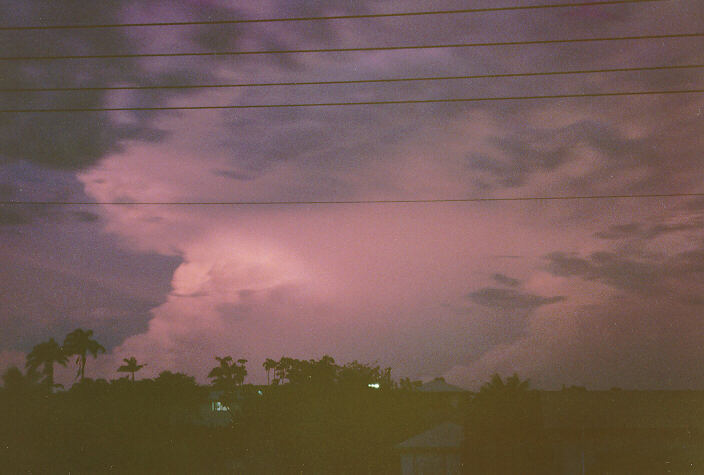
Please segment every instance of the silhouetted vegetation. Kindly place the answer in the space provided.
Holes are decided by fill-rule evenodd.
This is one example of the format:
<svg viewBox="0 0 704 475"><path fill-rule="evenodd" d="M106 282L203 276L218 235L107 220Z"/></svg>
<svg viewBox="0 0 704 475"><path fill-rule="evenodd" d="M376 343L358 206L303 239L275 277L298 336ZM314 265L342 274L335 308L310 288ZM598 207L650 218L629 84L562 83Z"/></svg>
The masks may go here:
<svg viewBox="0 0 704 475"><path fill-rule="evenodd" d="M516 375L504 379L496 375L475 394L449 388L440 377L425 386L406 378L394 382L390 369L355 361L340 365L328 354L319 359L302 360L285 357L264 361L268 385L247 384L247 361L229 356L218 357L208 375L211 385L199 385L193 376L165 371L155 378L135 379L135 374L146 365L130 357L115 371L130 375L109 381L84 377L85 358L99 342L90 343L92 332L81 330L80 338L66 339L70 343L61 348L53 339L36 345L27 357L27 371L10 367L2 376L0 399L0 465L6 473L394 473L400 472L398 443L448 421L465 426L464 445L455 449L467 473L561 473L573 471L591 473L656 473L693 470L704 462L701 455L704 408L702 394L693 392L588 391L578 386L550 392L534 390ZM55 391L53 365L67 363L67 353L78 356L78 381L66 390Z"/></svg>
<svg viewBox="0 0 704 475"><path fill-rule="evenodd" d="M86 379L75 384L67 391L46 395L20 387L7 385L0 395L3 409L0 425L0 439L3 447L1 464L5 473L91 473L114 470L122 473L153 470L161 472L184 471L198 473L209 455L217 458L218 432L178 419L198 412L198 407L206 401L207 391L185 375L163 375L156 379L132 382L125 379L111 381Z"/></svg>
<svg viewBox="0 0 704 475"><path fill-rule="evenodd" d="M35 373L42 365L41 373L44 377L43 382L50 393L56 386L54 382L54 364L59 364L65 366L67 362L67 357L62 349L53 338L45 342L35 345L31 352L27 355L26 366L29 374Z"/></svg>
<svg viewBox="0 0 704 475"><path fill-rule="evenodd" d="M366 472L383 473L398 470L398 455L393 448L395 444L454 412L423 394L397 389L389 369L354 361L340 366L329 355L317 360L301 360L284 357L267 365L277 375L270 386L245 385L247 360L225 356L216 358L216 364L208 375L212 382L209 386L198 385L192 376L164 371L156 378L135 379L133 375L143 367L134 357L127 358L117 370L130 376L109 381L84 377L81 352L77 352L80 380L64 391L53 392L53 364L66 364L68 352L75 352L77 346L60 347L54 340L37 345L28 359L27 373L12 367L3 374L3 387L0 391L0 463L7 472L55 472L92 473L104 471L178 473L229 472L255 473L259 472L350 473Z"/></svg>
<svg viewBox="0 0 704 475"><path fill-rule="evenodd" d="M63 351L66 356L76 356L77 372L76 378L82 380L85 378L85 370L88 353L95 358L99 354L105 352L105 348L92 338L93 330L84 330L79 328L68 334L65 339L62 348Z"/></svg>
<svg viewBox="0 0 704 475"><path fill-rule="evenodd" d="M125 358L123 360L125 364L120 366L117 370L119 372L125 372L131 374L131 380L134 381L135 379L135 373L147 365L144 364L138 364L135 357L131 357Z"/></svg>
<svg viewBox="0 0 704 475"><path fill-rule="evenodd" d="M521 381L516 374L504 380L496 373L489 382L483 385L471 402L467 413L465 447L465 465L473 467L480 473L492 474L525 473L547 473L551 471L550 463L551 459L543 440L541 410L539 393L529 389L529 381Z"/></svg>

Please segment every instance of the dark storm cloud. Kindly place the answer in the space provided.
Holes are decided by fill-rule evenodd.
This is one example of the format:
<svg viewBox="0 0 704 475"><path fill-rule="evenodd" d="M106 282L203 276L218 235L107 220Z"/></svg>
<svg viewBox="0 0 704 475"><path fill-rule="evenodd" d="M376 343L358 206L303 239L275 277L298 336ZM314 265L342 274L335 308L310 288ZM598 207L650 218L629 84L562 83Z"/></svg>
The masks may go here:
<svg viewBox="0 0 704 475"><path fill-rule="evenodd" d="M585 146L606 158L604 165L597 173L581 176L572 183L573 187L579 186L584 189L593 188L594 184L606 178L621 175L624 169L651 164L655 166L662 166L662 155L659 147L655 146L656 141L646 138L627 138L613 126L591 120L584 120L567 126L549 129L544 127L536 128L530 125L517 125L512 132L507 131L503 134L492 139L496 152L490 155L471 152L467 154L467 164L470 169L486 173L497 185L511 187L523 186L532 175L548 173L575 159L573 152L581 146Z"/></svg>
<svg viewBox="0 0 704 475"><path fill-rule="evenodd" d="M406 138L416 122L411 114L399 115L398 111L359 107L354 110L346 108L319 110L273 110L226 114L225 128L238 130L239 134L247 136L247 141L240 140L238 136L224 135L221 145L230 151L232 167L237 175L257 177L264 175L278 165L285 163L304 174L308 173L315 176L314 181L302 187L291 182L291 190L272 189L277 195L276 199L324 199L349 197L358 191L358 184L348 183L346 179L365 171L367 167L379 163L379 154ZM270 97L261 91L252 94L247 101L267 103L292 101L284 95L279 100L276 96ZM336 97L334 92L302 90L300 94L311 94L311 96L297 96L297 101L320 100L321 93ZM368 182L371 186L380 179Z"/></svg>
<svg viewBox="0 0 704 475"><path fill-rule="evenodd" d="M520 280L509 277L503 274L498 273L493 275L494 280L500 284L512 287L516 287L520 285Z"/></svg>
<svg viewBox="0 0 704 475"><path fill-rule="evenodd" d="M614 387L633 388L689 389L698 387L700 362L704 354L701 343L702 333L701 317L704 274L704 245L700 245L693 250L654 255L643 250L648 240L636 240L625 255L612 252L597 252L585 257L567 253L554 253L548 256L548 270L555 275L601 282L614 288L615 292L589 295L589 304L578 305L566 311L548 309L534 323L538 328L511 342L510 346L487 353L487 361L494 361L491 371L521 368L524 361L540 361L537 366L525 365L532 371L531 378L539 387L556 387L568 383L585 385L591 389ZM619 231L639 234L640 226L625 226ZM579 302L579 285L575 297Z"/></svg>
<svg viewBox="0 0 704 475"><path fill-rule="evenodd" d="M150 310L162 303L170 287L170 276L177 264L177 260L156 255L127 253L106 242L84 237L80 238L83 245L93 244L91 248L75 248L75 230L70 224L62 230L52 225L54 255L44 259L41 255L25 257L27 243L22 241L31 239L20 236L5 241L6 253L0 253L0 267L13 271L0 273L0 328L0 348L26 351L38 342L51 337L60 338L77 327L92 328L107 348L120 344L126 337L145 330L150 317ZM110 275L102 275L103 270L110 270Z"/></svg>
<svg viewBox="0 0 704 475"><path fill-rule="evenodd" d="M615 225L608 228L608 230L595 233L595 237L610 240L633 239L653 239L666 234L684 231L694 231L704 229L704 223L700 220L696 220L688 223L668 224L663 223L652 225L645 225L638 223L632 223L621 225Z"/></svg>
<svg viewBox="0 0 704 475"><path fill-rule="evenodd" d="M515 344L528 334L529 323L531 318L539 308L566 300L563 296L547 297L510 288L483 287L466 295L461 305L448 305L458 318L446 316L441 325L434 325L429 328L422 327L417 330L423 335L422 340L426 338L430 341L452 341L454 346L447 348L448 353L444 362L450 366L461 360L476 360L496 346ZM440 332L445 333L440 337L433 335ZM467 301L474 305L464 305Z"/></svg>
<svg viewBox="0 0 704 475"><path fill-rule="evenodd" d="M552 274L563 277L579 277L589 280L597 280L622 289L648 291L657 284L658 272L658 264L634 261L625 257L621 257L614 253L602 252L592 254L589 258L585 258L558 252L547 255L548 264L547 268Z"/></svg>
<svg viewBox="0 0 704 475"><path fill-rule="evenodd" d="M492 141L496 147L498 155L507 157L506 161L499 160L497 156L490 156L474 154L468 154L468 164L471 169L485 172L494 177L497 182L504 186L519 186L525 183L530 174L550 171L569 159L565 152L571 149L577 141L597 136L596 130L604 128L597 124L583 123L566 127L560 130L545 131L528 129L512 136L495 137ZM560 142L558 146L549 151L541 150L537 147L549 139L556 139Z"/></svg>
<svg viewBox="0 0 704 475"><path fill-rule="evenodd" d="M107 154L120 151L127 140L153 142L162 140L166 135L153 124L155 112L116 113L97 112L93 113L29 113L0 115L0 161L26 160L46 167L77 170L89 166ZM149 62L136 59L103 60L5 61L0 64L0 87L11 88L77 86L164 85L212 82L213 78L207 61ZM0 48L16 56L76 54L98 54L144 52L158 42L154 29L147 33L128 28L95 30L17 31L0 32ZM139 4L135 2L81 2L33 0L19 3L8 1L0 1L0 13L6 24L27 25L40 23L39 18L50 24L119 23L126 20L129 9ZM151 107L164 105L170 98L192 94L192 90L142 91L106 91L3 93L0 102L3 108L52 108L130 106ZM176 42L181 49L193 48L187 41ZM198 18L199 11L194 9L188 13L191 18ZM236 30L230 28L228 38L236 38ZM194 27L195 32L208 30Z"/></svg>
<svg viewBox="0 0 704 475"><path fill-rule="evenodd" d="M7 225L22 225L29 224L38 220L45 222L66 222L89 223L97 222L100 218L98 214L87 211L71 211L63 207L40 207L34 206L30 208L10 205L0 205L0 226Z"/></svg>
<svg viewBox="0 0 704 475"><path fill-rule="evenodd" d="M609 124L595 120L586 120L562 127L550 128L548 124L534 123L527 113L542 106L538 103L522 103L514 105L496 105L423 106L426 114L442 117L470 110L488 110L492 116L501 116L505 126L492 141L496 153L477 153L469 143L466 159L470 171L485 172L487 179L482 181L486 188L522 185L533 175L552 171L574 158L567 153L583 142L606 155L614 166L577 184L586 188L624 166L663 158L659 154L644 156L651 146L625 137ZM388 110L357 108L342 112L326 110L306 111L291 110L262 114L237 114L231 126L256 128L260 134L250 134L246 143L228 144L238 151L237 158L258 171L276 161L295 162L303 168L326 166L330 156L343 153L351 164L381 143L389 145L413 132L418 122L402 127L408 114L404 107ZM251 90L250 102L292 102L291 96L302 102L333 100L431 98L536 93L566 88L584 90L584 85L614 87L623 82L623 75L614 81L605 76L572 77L567 82L564 77L556 79L534 79L421 83L398 83L388 87L383 85L346 87L300 88L285 90ZM533 15L440 16L421 20L354 22L359 31L359 45L411 43L419 38L430 44L456 41L458 37L489 39L502 39L502 24L529 18L533 27L520 30L524 36L543 36L560 24L560 13L552 12ZM426 53L377 55L384 66L375 76L405 76L480 72L561 69L565 67L543 48L525 47L520 52L542 58L535 67L523 65L525 54L515 55L513 50L493 49L457 49L438 54ZM302 80L328 75L342 79L363 77L364 68L351 68L347 66L364 61L351 55L300 55L306 65L314 60L324 66L318 71L309 70ZM623 23L636 9L621 7L593 18L583 11L571 23L579 25L588 33L598 25L598 32ZM298 47L311 37L307 28L302 36L297 24L277 25L277 47ZM309 26L314 29L320 24L329 25L323 34L324 44L331 46L356 46L339 34L343 25L332 22L317 22ZM307 2L305 11L287 4L289 15L339 13L340 6L329 3L329 8L311 12ZM585 55L584 64L617 56L617 51L592 48ZM647 81L646 75L626 77L626 83ZM539 146L547 140L554 144L548 151ZM353 10L358 13L365 6L356 2ZM624 150L635 149L631 156L624 158ZM360 150L350 143L353 134ZM576 32L566 28L565 32L574 36ZM263 122L255 127L251 122Z"/></svg>
<svg viewBox="0 0 704 475"><path fill-rule="evenodd" d="M246 25L212 25L192 31L187 37L202 51L234 50L239 49L279 50L291 48L311 48L324 44L334 44L340 37L339 25L329 21L314 21L312 22L301 22ZM292 18L315 17L331 15L359 14L369 11L364 1L350 2L334 2L329 1L319 2L306 1L304 2L280 2L275 9L276 13L252 15L235 6L207 5L203 6L199 14L206 18L221 18L226 19L263 17ZM269 65L292 71L300 71L304 69L304 59L295 55L286 54L256 57L255 61L258 67ZM249 42L246 49L241 43L240 32L248 37ZM221 57L214 60L223 63L232 62L231 58Z"/></svg>
<svg viewBox="0 0 704 475"><path fill-rule="evenodd" d="M620 179L630 172L641 173L647 168L650 172L628 184L628 191L638 192L679 186L683 172L699 167L701 149L693 146L701 135L696 121L691 115L691 104L699 99L696 95L689 97L655 97L642 100L623 100L623 110L644 117L663 116L663 120L653 132L642 136L625 132L618 111L611 111L606 99L554 101L555 117L580 110L581 121L558 126L561 120L537 120L531 113L548 107L545 102L537 101L456 106L457 111L480 110L501 123L500 131L492 140L493 150L479 150L469 141L464 158L470 171L477 172L471 181L483 191L525 185L533 177L545 175L582 158L578 153L581 147L601 156L604 163L583 174L574 176L561 188L586 194L605 183L618 184L624 192ZM619 35L626 31L635 34L696 30L702 11L692 4L680 3L663 12L651 5L593 8L557 9L534 14L459 16L418 22L416 32L423 34L428 43L454 41L462 30L463 38L480 40L565 38ZM541 47L458 49L447 53L455 60L434 62L433 57L416 64L437 66L427 74L439 73L456 74L458 69L474 73L526 71L547 71L624 66L627 56L628 66L695 63L702 60L696 48L679 41L649 42L625 42L617 48L612 44L564 45L547 48ZM624 90L648 90L698 87L702 76L698 70L639 73L628 73L491 80L457 81L444 83L399 85L405 96L452 97L592 92ZM438 111L438 116L448 113L454 108L447 106ZM671 154L675 147L678 151L676 161ZM377 42L387 38L377 32ZM399 28L388 33L403 34ZM683 15L672 15L679 10Z"/></svg>
<svg viewBox="0 0 704 475"><path fill-rule="evenodd" d="M0 201L90 201L89 197L82 193L78 182L74 174L63 170L47 169L26 161L0 164L0 177L13 184L0 184ZM19 204L0 205L0 214L5 217L4 224L55 223L91 223L99 220L99 216L94 211L94 207L85 206L79 209L68 206L52 206L40 204L25 205ZM34 232L31 228L26 232ZM4 220L0 219L0 225Z"/></svg>
<svg viewBox="0 0 704 475"><path fill-rule="evenodd" d="M603 239L620 239L634 237L642 237L643 233L642 225L638 223L631 223L627 224L610 226L608 230L595 233L594 236Z"/></svg>
<svg viewBox="0 0 704 475"><path fill-rule="evenodd" d="M213 25L207 28L200 28L193 31L190 35L190 37L194 44L198 45L202 51L235 50L238 46L237 26L233 25ZM213 6L209 6L204 9L208 11L207 16L211 18L234 18L241 17L241 14L237 14L236 10L230 10Z"/></svg>
<svg viewBox="0 0 704 475"><path fill-rule="evenodd" d="M506 310L531 311L541 306L559 302L566 298L562 296L546 297L527 293L523 293L513 289L497 288L488 287L472 292L468 296L473 303L487 307Z"/></svg>
<svg viewBox="0 0 704 475"><path fill-rule="evenodd" d="M48 167L76 170L85 168L108 154L122 151L126 141L158 142L165 138L166 133L154 124L155 117L164 113L152 111L118 113L108 112L80 113L0 114L0 161L26 160ZM294 55L270 55L253 59L224 57L202 59L190 58L171 60L159 59L72 60L1 62L0 67L0 87L101 86L136 85L165 85L218 83L213 69L218 65L229 67L240 64L270 65L274 68L299 68ZM240 46L240 25L217 25L213 26L163 29L159 28L0 32L0 47L16 56L147 52L237 50ZM113 23L144 20L135 16L135 11L153 15L175 15L179 19L239 18L244 15L236 8L211 5L189 5L165 2L143 5L138 2L112 2L108 3L31 0L18 7L16 2L0 2L0 12L8 24L25 25L37 24L40 17L48 24ZM8 108L52 108L125 106L156 107L165 105L168 100L193 94L194 90L177 90L46 92L4 94L0 99L0 106ZM309 38L315 42L334 42L339 30L329 22L314 22L313 24L257 25L255 49L287 49L294 38ZM284 16L302 16L365 10L363 5L288 4L282 12ZM271 149L282 150L278 141ZM305 135L297 141L303 143Z"/></svg>
<svg viewBox="0 0 704 475"><path fill-rule="evenodd" d="M455 42L458 37L500 39L508 36L509 26L520 22L520 37L566 36L608 34L652 7L623 5L600 8L557 9L534 14L478 15L454 15L417 19L340 22L296 22L281 24L231 25L182 30L182 37L169 32L174 48L199 50L226 49L283 49L301 47L414 43L421 37L427 43ZM486 111L506 122L501 134L491 139L495 152L476 152L469 142L465 156L469 172L479 172L470 180L484 191L525 184L530 177L554 170L574 159L567 154L583 142L605 156L608 162L595 173L575 178L570 185L576 191L587 190L609 178L645 164L665 169L660 182L688 167L695 157L686 151L671 172L662 166L665 149L652 140L626 138L611 125L592 118L558 128L535 122L528 114L542 105L524 102L512 105L424 105L428 115L446 116L470 110ZM236 74L240 64L250 80L283 80L349 79L367 76L370 68L376 76L421 75L508 71L575 68L596 64L622 66L620 49L590 47L583 51L579 47L549 48L542 47L458 49L445 52L379 55L365 64L374 55L271 55L246 58L218 58L216 63L190 62L192 68L167 62L157 80L177 83L180 75L193 82L214 63ZM256 175L277 162L294 163L305 171L344 166L330 158L344 154L349 168L361 168L365 155L371 158L382 143L388 146L416 131L417 121L410 125L406 109L355 108L342 111L306 111L292 110L232 113L224 128L248 129L247 140L221 138L221 145L233 151L233 165L245 175ZM648 86L659 73L552 78L480 81L461 81L344 87L250 88L242 98L247 103L305 102L381 98L461 97L469 95L516 94L562 90L611 89L625 85ZM273 2L259 14L207 4L197 12L184 7L181 12L196 18L233 18L241 16L300 16L357 13L379 9L375 2L280 2ZM112 128L122 135L98 146L95 154L111 144L117 147L149 121L144 117L141 122ZM322 175L318 184L322 195L345 185ZM687 56L676 44L666 42L656 52L665 59L676 53ZM154 103L154 93L130 93L133 103ZM696 72L669 72L666 78L673 85L686 76L696 77ZM627 45L634 55L643 56L651 51L637 43ZM147 33L131 34L126 40L139 39L137 49L151 38ZM159 131L153 130L139 140L160 140ZM638 185L643 188L656 186L648 176ZM139 62L134 77L147 72ZM169 12L169 2L159 3L165 9L152 14ZM357 32L357 40L348 36L350 26ZM553 143L548 151L539 146L545 141ZM560 53L572 58L569 62L560 59ZM149 75L138 80L153 83ZM307 187L311 196L316 194L312 187ZM378 61L382 67L369 66Z"/></svg>
<svg viewBox="0 0 704 475"><path fill-rule="evenodd" d="M161 303L157 300L137 299L97 284L68 276L64 273L28 268L14 265L11 279L7 275L1 278L3 290L0 297L5 310L0 318L3 331L0 337L0 347L27 350L38 342L50 337L59 338L77 327L88 327L95 330L106 347L111 348L132 334L145 330L150 317L149 310ZM34 288L31 293L26 292L30 285Z"/></svg>
<svg viewBox="0 0 704 475"><path fill-rule="evenodd" d="M118 242L101 233L103 222L95 206L60 206L8 205L0 207L0 214L23 226L3 226L4 230L15 229L15 234L3 233L0 248L0 268L12 270L0 274L0 349L28 350L39 341L50 337L59 338L77 327L92 328L106 347L112 347L131 334L144 330L150 317L149 310L162 302L170 288L171 275L178 259L154 255L136 254L123 250ZM0 165L0 177L11 184L1 188L5 200L74 201L90 201L89 197L84 194L74 173L64 170L50 169L25 161Z"/></svg>
<svg viewBox="0 0 704 475"><path fill-rule="evenodd" d="M563 277L578 277L588 280L598 281L618 289L639 294L656 295L670 295L691 292L689 283L700 281L704 274L704 248L661 257L643 257L638 259L613 252L596 252L585 258L563 253L553 253L547 256L547 270L555 275ZM689 299L692 295L684 296Z"/></svg>
<svg viewBox="0 0 704 475"><path fill-rule="evenodd" d="M318 240L320 223L341 219L337 209L319 220L278 233L278 217L250 222L211 210L135 217L112 208L92 222L93 208L67 209L72 221L32 215L31 245L11 250L18 255L48 254L73 257L48 269L46 278L18 263L21 286L1 304L12 309L8 329L26 349L47 336L59 337L77 326L92 327L112 344L128 334L143 342L152 368L160 353L180 352L178 370L190 370L200 355L212 355L214 341L229 352L236 340L258 352L281 351L280 341L302 355L330 340L331 328L359 328L358 333L339 330L352 358L386 352L416 374L429 374L519 340L551 313L580 300L580 287L554 291L532 258L561 249L548 260L551 272L607 283L622 291L619 300L580 310L596 316L599 330L576 342L564 334L565 356L579 374L580 355L593 355L595 369L602 353L616 375L642 374L667 364L640 363L629 350L647 349L646 359L667 350L664 360L677 365L675 338L649 343L667 323L674 307L690 323L703 293L681 287L699 278L700 254L659 255L606 253L581 256L568 251L594 248L595 221L624 212L620 205L592 201L525 209L538 231L528 232L504 202L461 233L461 243L446 235L402 254L393 264L373 264L355 280L342 270L356 269L361 256L385 257L396 252L406 238L419 241L432 230L418 214L391 239L379 231L404 219L405 210L330 232L329 239ZM0 119L0 160L79 169L124 148L94 168L106 191L91 190L93 200L153 199L152 189L171 199L220 196L252 189L251 200L437 197L508 195L621 193L689 189L684 181L697 179L701 166L701 116L695 116L697 96L440 105L254 110L220 113L49 114ZM216 49L285 49L559 38L698 31L702 9L692 1L477 15L213 27L0 34L0 46L19 48L17 53L201 51ZM0 85L63 85L302 81L539 71L701 62L697 40L463 49L363 54L275 55L197 60L193 58L0 64ZM323 269L340 270L340 282L371 280L387 271L399 283L412 274L422 281L394 294L382 283L356 294L337 288L330 299L368 304L339 315L311 309L317 320L303 318L308 310L291 300L276 308L274 294L238 294L236 302L215 292L197 292L175 278L182 291L154 313L154 324L145 331L150 305L164 300L175 265L116 251L116 243L103 243L102 225L135 246L186 255L201 243L213 256L196 253L195 264L207 264L231 253L227 245L209 247L209 237L240 233L263 246L250 254L266 253L267 239L311 266L313 294ZM672 72L448 82L444 81L324 87L258 88L201 91L192 104L319 102L497 96L682 87L693 85L700 72ZM62 2L17 2L18 13L5 22L31 24L41 17L56 23L173 20L299 16L427 9L422 2L267 1L230 9L194 2L153 1L87 4ZM6 98L9 106L182 104L185 91L25 95ZM508 271L545 287L528 292L517 279L498 273L491 287L459 285L455 264L487 275L482 256L452 251L481 242L482 253L499 255L519 267ZM604 230L600 247L696 229L676 229L627 215L642 225ZM66 276L59 271L78 266L87 261L103 277L154 288L146 296L88 278ZM62 193L41 194L56 176L43 175L27 184L25 195L61 199ZM407 268L405 263L437 248L447 248L453 258ZM445 319L422 309L449 298L463 305ZM381 325L398 320L398 329L385 338L379 326L360 324L361 315ZM512 227L488 237L474 229L500 222ZM527 356L549 346L539 333ZM252 288L249 274L226 288ZM412 293L428 294L420 304L406 303ZM672 323L681 333L697 327L677 321ZM223 332L211 324L220 320L233 322ZM42 307L28 297L36 284ZM543 364L546 372L559 364L554 356ZM447 222L460 223L469 216L464 211ZM577 215L569 234L564 216ZM28 320L26 334L19 334L20 317ZM600 349L602 332L613 347ZM337 247L333 256L324 253L328 242ZM412 322L412 337L398 338ZM558 321L570 323L573 315L561 314ZM196 179L180 181L183 169ZM442 276L426 272L431 267L444 270ZM313 247L296 244L298 234ZM179 148L168 148L180 133ZM629 328L644 328L631 339ZM347 238L364 246L342 245ZM624 353L629 365L618 365Z"/></svg>

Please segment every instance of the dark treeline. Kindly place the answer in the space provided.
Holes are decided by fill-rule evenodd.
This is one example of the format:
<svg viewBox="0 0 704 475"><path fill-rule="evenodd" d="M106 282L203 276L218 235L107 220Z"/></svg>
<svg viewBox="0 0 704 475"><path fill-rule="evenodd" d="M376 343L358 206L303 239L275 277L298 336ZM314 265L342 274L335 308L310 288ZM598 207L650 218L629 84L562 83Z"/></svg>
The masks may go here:
<svg viewBox="0 0 704 475"><path fill-rule="evenodd" d="M27 357L26 371L13 367L2 374L3 386L0 390L0 463L3 473L226 473L385 473L398 471L398 455L393 448L396 443L427 428L436 421L456 417L455 411L425 395L410 391L418 382L391 380L391 369L356 361L339 366L330 355L317 360L267 359L262 370L268 373L269 385L247 385L247 361L226 356L214 358L214 366L208 375L211 385L199 385L193 376L165 371L155 378L138 378L144 363L128 357L116 371L116 380L85 378L86 356L101 352L90 331L78 330L67 341L73 345L61 345L52 339L36 345ZM76 382L66 390L54 381L54 365L68 365L70 355L76 357ZM217 402L222 410L212 410Z"/></svg>
<svg viewBox="0 0 704 475"><path fill-rule="evenodd" d="M164 371L154 378L138 378L145 363L129 357L116 370L116 380L85 378L87 358L105 351L88 330L78 330L68 335L61 346L54 339L36 345L27 357L26 369L10 368L2 375L3 386L0 390L0 472L5 473L366 473L400 473L401 467L399 443L448 421L463 427L464 439L455 449L465 473L503 474L514 473L655 473L695 471L703 462L704 401L699 392L593 391L572 387L557 391L536 391L516 375L503 379L496 375L476 393L425 391L418 381L392 379L391 369L355 361L341 365L328 355L317 360L267 359L259 371L266 372L267 385L247 385L247 360L216 356L208 375L210 385L199 385L192 376ZM76 382L64 390L54 380L53 365L65 365L75 356Z"/></svg>

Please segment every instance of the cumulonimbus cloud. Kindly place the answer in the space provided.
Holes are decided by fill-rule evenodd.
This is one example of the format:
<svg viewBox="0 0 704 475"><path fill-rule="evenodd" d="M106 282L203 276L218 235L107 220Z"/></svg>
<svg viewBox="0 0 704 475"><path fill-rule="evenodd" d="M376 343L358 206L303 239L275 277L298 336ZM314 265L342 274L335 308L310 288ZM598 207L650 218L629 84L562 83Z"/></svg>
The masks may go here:
<svg viewBox="0 0 704 475"><path fill-rule="evenodd" d="M365 205L219 206L99 206L101 228L132 251L155 253L178 261L166 299L153 308L146 330L132 332L99 361L95 374L111 375L121 358L134 355L148 364L145 374L163 369L188 371L203 380L214 355L248 356L255 368L264 357L316 357L328 352L339 359L379 360L404 375L420 377L446 373L467 386L495 371L517 371L544 386L574 383L652 387L702 386L704 380L680 366L700 356L689 336L696 332L698 257L701 229L694 218L702 209L685 209L685 200L579 201ZM165 115L136 115L124 124L115 116L90 116L93 124L51 122L49 130L68 138L66 127L79 127L75 142L60 142L59 166L85 167L78 176L88 196L99 201L296 201L541 196L645 193L697 190L701 154L700 95L469 104L187 112ZM311 31L297 23L242 30L232 37L219 27L213 36L191 31L155 38L160 46L178 40L204 48L226 43L233 47L309 47L323 41L328 45L389 44L497 39L497 32L511 31L519 38L615 35L628 31L659 32L675 18L683 30L697 26L702 7L676 3L575 9L570 15L555 11L476 17L451 16L403 24L399 19L318 24ZM371 78L593 68L697 61L697 51L683 42L629 43L622 48L571 45L494 50L478 49L224 60L209 62L219 77L234 82ZM369 85L208 91L190 95L111 98L157 104L210 104L360 101L624 90L692 86L698 77L686 72L642 74L626 73L545 78ZM280 16L307 13L339 13L342 3L292 7L286 2L267 2L242 14ZM46 141L20 152L10 139L5 157L45 163L49 156ZM148 76L150 81L178 78L205 80L168 62ZM116 46L152 38L127 32L125 38L107 38ZM107 71L88 70L90 79L106 80ZM383 7L369 2L363 8L373 12ZM140 62L134 72L142 78L146 67ZM87 100L103 104L107 97L89 96ZM687 345L674 344L682 333ZM81 154L70 148L84 143Z"/></svg>

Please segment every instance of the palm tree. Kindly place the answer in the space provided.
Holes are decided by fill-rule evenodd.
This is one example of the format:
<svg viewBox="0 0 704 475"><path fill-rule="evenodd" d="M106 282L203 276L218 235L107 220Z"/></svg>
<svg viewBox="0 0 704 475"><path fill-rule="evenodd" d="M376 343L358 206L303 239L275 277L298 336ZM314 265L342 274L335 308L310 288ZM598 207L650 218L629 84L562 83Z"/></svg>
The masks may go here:
<svg viewBox="0 0 704 475"><path fill-rule="evenodd" d="M55 386L61 386L54 383L54 364L57 363L65 367L68 360L67 356L55 340L52 338L46 342L40 343L33 347L32 351L27 355L26 362L26 367L28 372L34 372L41 366L44 377L44 381L51 392Z"/></svg>
<svg viewBox="0 0 704 475"><path fill-rule="evenodd" d="M231 356L219 357L214 357L218 361L219 365L213 368L208 374L208 376L212 381L213 386L224 389L230 386L232 378L232 370L231 368L234 364Z"/></svg>
<svg viewBox="0 0 704 475"><path fill-rule="evenodd" d="M266 370L267 378L267 385L271 384L270 383L270 370L274 369L276 366L277 362L274 360L270 358L266 358L265 362L263 364L264 369Z"/></svg>
<svg viewBox="0 0 704 475"><path fill-rule="evenodd" d="M83 330L79 328L68 334L64 341L63 347L67 356L77 355L76 362L78 369L76 379L84 380L87 354L91 354L95 358L100 353L105 353L105 348L96 341L91 338L93 334L93 330Z"/></svg>
<svg viewBox="0 0 704 475"><path fill-rule="evenodd" d="M238 363L234 368L234 377L236 385L242 385L248 373L246 367L247 359L238 359L237 362Z"/></svg>
<svg viewBox="0 0 704 475"><path fill-rule="evenodd" d="M127 372L131 373L131 380L134 381L135 379L135 373L147 365L145 364L138 364L135 357L128 358L124 358L125 365L120 366L117 371L120 372Z"/></svg>
<svg viewBox="0 0 704 475"><path fill-rule="evenodd" d="M244 359L240 359L235 363L230 355L223 357L214 357L220 363L208 373L208 377L213 380L213 384L216 388L224 390L232 390L234 387L242 384L247 374L245 365L248 361Z"/></svg>
<svg viewBox="0 0 704 475"><path fill-rule="evenodd" d="M228 412L233 424L235 423L236 412L239 411L237 403L237 386L242 385L247 374L246 366L247 360L241 358L235 363L230 355L223 357L215 357L219 364L208 373L208 377L212 380L213 387L221 392L219 396L220 401Z"/></svg>
<svg viewBox="0 0 704 475"><path fill-rule="evenodd" d="M515 373L504 381L499 374L494 374L489 382L484 384L480 389L480 394L488 394L491 396L513 396L522 394L530 389L530 384L529 380L521 381L517 374Z"/></svg>
<svg viewBox="0 0 704 475"><path fill-rule="evenodd" d="M535 457L542 452L540 427L542 423L540 415L540 401L538 393L530 390L530 381L522 380L515 374L503 380L498 374L494 374L489 382L485 383L470 402L466 427L466 454L481 473L525 473L527 467L540 462Z"/></svg>
<svg viewBox="0 0 704 475"><path fill-rule="evenodd" d="M299 361L288 357L282 357L275 365L274 370L274 374L275 378L274 380L275 384L283 384L284 379L289 379L289 383L291 378L289 378L291 371L295 365L296 362Z"/></svg>

